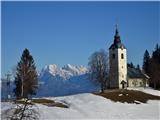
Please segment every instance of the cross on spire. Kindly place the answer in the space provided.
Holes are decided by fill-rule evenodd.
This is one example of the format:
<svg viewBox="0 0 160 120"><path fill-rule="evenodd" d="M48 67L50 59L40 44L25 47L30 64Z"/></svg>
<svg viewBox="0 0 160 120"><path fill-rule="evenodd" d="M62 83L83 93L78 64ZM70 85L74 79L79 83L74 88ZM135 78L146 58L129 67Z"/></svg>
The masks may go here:
<svg viewBox="0 0 160 120"><path fill-rule="evenodd" d="M115 27L116 27L114 39L114 44L121 43L120 37L118 29L118 24L116 23Z"/></svg>
<svg viewBox="0 0 160 120"><path fill-rule="evenodd" d="M116 26L115 36L119 36L118 28L118 24L116 22L115 28Z"/></svg>

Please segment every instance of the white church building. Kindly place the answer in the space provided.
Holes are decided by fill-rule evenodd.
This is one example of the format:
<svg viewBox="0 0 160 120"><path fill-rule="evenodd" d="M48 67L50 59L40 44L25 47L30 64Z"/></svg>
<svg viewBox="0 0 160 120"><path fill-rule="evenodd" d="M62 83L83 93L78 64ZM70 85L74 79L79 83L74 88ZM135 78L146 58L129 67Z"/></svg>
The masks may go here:
<svg viewBox="0 0 160 120"><path fill-rule="evenodd" d="M141 86L147 86L146 84L149 82L145 82L148 80L148 78L140 71L137 73L141 75L136 75L136 72L131 72L137 70L129 69L129 71L127 71L127 51L126 47L122 44L119 33L117 26L116 25L116 29L113 43L109 48L109 80L108 87L111 88L125 88L129 86L133 87ZM133 75L135 77L130 77L132 73ZM135 85L135 80L138 81L136 83Z"/></svg>

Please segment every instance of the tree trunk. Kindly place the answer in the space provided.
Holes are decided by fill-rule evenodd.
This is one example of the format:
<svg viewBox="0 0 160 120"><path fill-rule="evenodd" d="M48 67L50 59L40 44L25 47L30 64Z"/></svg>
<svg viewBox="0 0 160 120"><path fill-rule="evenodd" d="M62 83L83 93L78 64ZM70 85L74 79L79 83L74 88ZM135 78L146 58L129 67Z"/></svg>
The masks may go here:
<svg viewBox="0 0 160 120"><path fill-rule="evenodd" d="M101 93L104 93L104 87L102 82L101 85Z"/></svg>
<svg viewBox="0 0 160 120"><path fill-rule="evenodd" d="M156 82L154 80L154 89L156 89Z"/></svg>

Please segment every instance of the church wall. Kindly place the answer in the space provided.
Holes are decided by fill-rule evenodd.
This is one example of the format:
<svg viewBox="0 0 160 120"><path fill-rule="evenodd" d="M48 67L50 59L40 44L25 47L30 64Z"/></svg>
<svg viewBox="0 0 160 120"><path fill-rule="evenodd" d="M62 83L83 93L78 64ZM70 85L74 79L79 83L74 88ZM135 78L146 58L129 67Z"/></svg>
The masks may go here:
<svg viewBox="0 0 160 120"><path fill-rule="evenodd" d="M148 85L148 80L143 78L128 78L128 87L147 87Z"/></svg>
<svg viewBox="0 0 160 120"><path fill-rule="evenodd" d="M112 50L114 49L110 49L109 52L109 58L110 68L109 73L110 83L110 87L115 88L119 87L118 86L118 50L116 49ZM115 58L113 58L113 54L115 54Z"/></svg>
<svg viewBox="0 0 160 120"><path fill-rule="evenodd" d="M123 49L119 48L118 51L118 75L119 79L118 77L119 81L119 88L122 88L122 84L120 83L124 80L127 84L127 58L126 53L127 55L126 50L127 49ZM123 59L121 58L121 54L123 54Z"/></svg>
<svg viewBox="0 0 160 120"><path fill-rule="evenodd" d="M126 81L127 84L127 62L126 49L122 49L120 48L118 49L111 49L109 50L110 70L109 74L110 76L109 75L110 81L110 87L113 88L122 88L121 80L122 82L123 80ZM123 59L121 58L121 54L123 54ZM113 54L115 54L115 58L113 58Z"/></svg>

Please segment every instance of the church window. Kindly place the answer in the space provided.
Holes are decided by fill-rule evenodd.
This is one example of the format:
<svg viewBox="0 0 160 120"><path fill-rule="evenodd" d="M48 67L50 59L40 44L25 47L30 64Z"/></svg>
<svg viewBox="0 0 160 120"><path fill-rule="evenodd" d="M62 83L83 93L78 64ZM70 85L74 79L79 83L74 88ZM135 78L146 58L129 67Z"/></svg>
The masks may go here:
<svg viewBox="0 0 160 120"><path fill-rule="evenodd" d="M113 60L115 58L115 54L113 52L112 56Z"/></svg>
<svg viewBox="0 0 160 120"><path fill-rule="evenodd" d="M121 55L121 59L124 59L124 55L122 53Z"/></svg>

